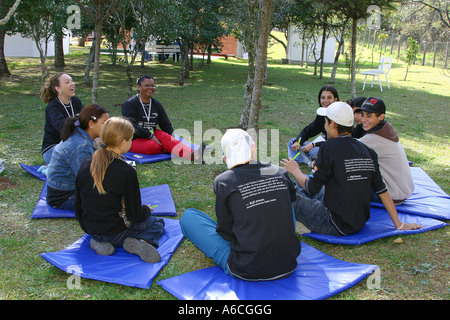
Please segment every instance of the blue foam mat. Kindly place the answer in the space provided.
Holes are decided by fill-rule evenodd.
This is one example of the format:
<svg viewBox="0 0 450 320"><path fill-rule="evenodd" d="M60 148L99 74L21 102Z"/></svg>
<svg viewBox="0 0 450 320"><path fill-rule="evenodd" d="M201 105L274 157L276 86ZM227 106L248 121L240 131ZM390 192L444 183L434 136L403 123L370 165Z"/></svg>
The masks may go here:
<svg viewBox="0 0 450 320"><path fill-rule="evenodd" d="M43 165L39 165L31 166L20 163L19 165L26 171L38 179L44 181L46 180L46 176L38 171L38 169Z"/></svg>
<svg viewBox="0 0 450 320"><path fill-rule="evenodd" d="M165 222L164 233L160 240L160 245L158 251L161 257L161 262L152 264L144 262L137 256L126 252L122 247L118 247L113 255L109 256L104 256L98 255L89 247L90 236L86 234L71 245L60 251L43 253L39 255L51 264L66 272L75 274L83 278L118 284L128 286L147 289L151 287L153 280L168 262L184 237L182 233L178 220L162 218Z"/></svg>
<svg viewBox="0 0 450 320"><path fill-rule="evenodd" d="M416 167L410 167L411 172L415 187L414 194L403 203L403 204L396 206L398 212L413 214L437 219L446 220L450 220L450 196L445 193L431 178L422 168ZM374 207L383 207L382 203L374 203L370 204Z"/></svg>
<svg viewBox="0 0 450 320"><path fill-rule="evenodd" d="M167 291L179 299L186 300L323 300L350 288L360 282L379 267L375 265L357 264L336 259L302 242L302 251L297 259L298 265L295 272L287 278L278 280L257 282L241 280L225 274L221 268L217 266L195 271L156 282Z"/></svg>
<svg viewBox="0 0 450 320"><path fill-rule="evenodd" d="M141 188L141 200L143 204L158 205L158 207L154 208L152 214L158 216L177 216L176 208L171 193L168 183L163 185L160 185L143 188ZM47 192L47 184L45 182L40 194L38 201L30 217L34 219L49 218L76 218L74 211L56 209L47 204L46 198Z"/></svg>
<svg viewBox="0 0 450 320"><path fill-rule="evenodd" d="M402 222L413 223L417 223L423 226L423 228L414 230L397 230L394 225L387 211L383 208L372 207L370 218L362 230L354 234L339 237L315 233L305 233L304 236L325 242L335 244L360 245L378 239L391 236L397 236L411 234L422 233L444 227L448 224L444 222L431 218L398 212L398 216Z"/></svg>
<svg viewBox="0 0 450 320"><path fill-rule="evenodd" d="M130 152L128 152L123 155L127 160L133 161L139 164L153 163L156 162L162 161L171 160L171 155L170 153L166 153L151 155L142 154Z"/></svg>

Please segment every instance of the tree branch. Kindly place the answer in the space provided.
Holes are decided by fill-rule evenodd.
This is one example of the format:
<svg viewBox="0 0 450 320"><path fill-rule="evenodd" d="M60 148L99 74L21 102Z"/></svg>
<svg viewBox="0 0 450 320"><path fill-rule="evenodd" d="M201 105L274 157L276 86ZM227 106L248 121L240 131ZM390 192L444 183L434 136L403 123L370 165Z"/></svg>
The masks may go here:
<svg viewBox="0 0 450 320"><path fill-rule="evenodd" d="M4 18L0 20L0 26L4 25L9 21L11 17L15 12L21 1L22 0L16 0L14 4L10 9Z"/></svg>
<svg viewBox="0 0 450 320"><path fill-rule="evenodd" d="M415 2L420 3L438 12L440 19L445 26L450 29L450 23L449 12L447 6L445 10L440 8L440 3L438 8L422 0L418 0L420 1L412 1ZM443 15L444 11L445 13L446 11L447 21L445 19Z"/></svg>

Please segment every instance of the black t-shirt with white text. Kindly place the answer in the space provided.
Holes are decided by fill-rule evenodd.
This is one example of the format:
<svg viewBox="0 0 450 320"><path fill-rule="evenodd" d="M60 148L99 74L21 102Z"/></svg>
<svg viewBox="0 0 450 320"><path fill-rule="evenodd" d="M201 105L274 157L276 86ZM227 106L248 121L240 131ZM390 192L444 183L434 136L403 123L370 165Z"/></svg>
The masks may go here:
<svg viewBox="0 0 450 320"><path fill-rule="evenodd" d="M378 194L388 191L383 180L379 168L377 153L364 144L348 135L336 138L330 139L320 147L316 161L316 169L312 177L306 181L306 191L311 195L316 194L325 185L324 205L331 211L332 221L342 234L352 234L362 229L370 216L370 201L372 189Z"/></svg>
<svg viewBox="0 0 450 320"><path fill-rule="evenodd" d="M228 267L231 273L237 277L248 280L269 280L286 277L296 269L297 263L296 259L300 253L300 242L295 233L294 217L291 203L295 198L295 187L286 170L277 166L266 164L257 163L240 165L224 172L215 179L214 188L216 199L217 231L224 239L230 241L231 252L228 261Z"/></svg>

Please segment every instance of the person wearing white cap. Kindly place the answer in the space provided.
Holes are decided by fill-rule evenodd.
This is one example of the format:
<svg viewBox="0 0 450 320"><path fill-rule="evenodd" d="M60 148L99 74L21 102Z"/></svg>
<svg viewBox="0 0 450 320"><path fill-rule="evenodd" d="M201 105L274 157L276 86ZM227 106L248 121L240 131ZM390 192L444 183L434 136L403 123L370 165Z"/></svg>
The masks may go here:
<svg viewBox="0 0 450 320"><path fill-rule="evenodd" d="M216 195L215 211L217 218L217 223L208 215L196 209L189 209L184 212L180 220L181 229L185 237L193 242L206 256L210 258L228 274L241 279L252 281L258 281L279 279L289 276L297 268L297 259L301 251L300 242L295 233L295 226L292 203L295 198L295 185L284 168L256 161L256 149L255 144L248 133L240 129L228 129L221 141L224 157L228 170L216 177L214 184L214 191Z"/></svg>
<svg viewBox="0 0 450 320"><path fill-rule="evenodd" d="M336 102L325 108L318 108L317 113L324 116L328 139L320 148L315 165L315 171L311 177L305 176L301 171L298 164L292 159L283 159L281 162L285 167L295 178L299 187L297 193L297 198L294 204L296 219L313 232L338 236L342 236L358 232L363 228L370 216L370 202L372 189L377 193L384 205L397 229L407 230L420 228L420 225L413 223L404 223L400 221L394 204L388 192L379 169L378 158L376 152L351 136L353 126L354 116L352 108L344 102Z"/></svg>

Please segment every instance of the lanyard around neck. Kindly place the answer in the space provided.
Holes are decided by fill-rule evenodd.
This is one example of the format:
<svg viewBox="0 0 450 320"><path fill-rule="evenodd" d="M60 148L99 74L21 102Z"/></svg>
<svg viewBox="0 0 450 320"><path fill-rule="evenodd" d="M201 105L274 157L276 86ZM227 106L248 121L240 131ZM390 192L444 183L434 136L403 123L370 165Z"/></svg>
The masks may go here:
<svg viewBox="0 0 450 320"><path fill-rule="evenodd" d="M69 104L71 111L72 115L69 113L68 108L60 99L61 98L57 97L58 100L64 108L64 109L70 118L71 117L75 117L75 116L72 104L71 99L69 100Z"/></svg>
<svg viewBox="0 0 450 320"><path fill-rule="evenodd" d="M141 104L143 110L146 118L148 123L150 120L151 111L152 99L150 99L149 106L148 114L147 112L143 102L142 101L142 100L139 94L138 93L139 100Z"/></svg>

